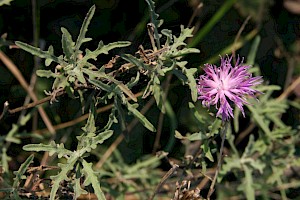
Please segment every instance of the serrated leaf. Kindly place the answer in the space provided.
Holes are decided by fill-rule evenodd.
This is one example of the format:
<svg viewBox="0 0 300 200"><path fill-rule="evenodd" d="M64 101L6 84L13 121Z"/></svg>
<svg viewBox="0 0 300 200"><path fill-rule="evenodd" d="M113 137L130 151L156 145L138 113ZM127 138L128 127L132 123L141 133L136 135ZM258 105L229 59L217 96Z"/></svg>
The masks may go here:
<svg viewBox="0 0 300 200"><path fill-rule="evenodd" d="M65 55L66 60L69 62L71 62L71 59L74 53L74 42L73 42L71 34L70 34L66 28L62 27L61 26L62 35L62 39L61 44L62 42L62 48Z"/></svg>
<svg viewBox="0 0 300 200"><path fill-rule="evenodd" d="M131 43L127 41L120 41L107 44L109 45L104 45L102 41L100 41L96 50L92 51L91 51L88 49L86 49L86 52L84 57L79 61L78 65L80 66L84 66L86 62L90 59L98 60L97 59L97 57L101 54L108 54L109 51L115 48L119 48L129 46Z"/></svg>
<svg viewBox="0 0 300 200"><path fill-rule="evenodd" d="M188 54L195 53L200 53L200 50L195 48L184 48L184 49L172 52L170 55L171 58L175 58L183 56Z"/></svg>
<svg viewBox="0 0 300 200"><path fill-rule="evenodd" d="M96 7L95 6L94 4L89 10L85 18L81 27L80 32L77 39L75 47L75 54L77 54L78 53L80 48L82 44L82 43L86 42L85 37L86 33L88 29L88 27L93 16L95 12Z"/></svg>
<svg viewBox="0 0 300 200"><path fill-rule="evenodd" d="M191 91L191 96L193 101L196 102L197 100L197 95L198 97L197 91L197 87L196 78L195 80L194 75L197 71L197 69L195 68L189 68L189 69L184 66L187 64L187 61L182 61L180 62L176 62L176 63L181 69L183 73L187 77L188 81L188 83L187 83Z"/></svg>
<svg viewBox="0 0 300 200"><path fill-rule="evenodd" d="M27 169L33 160L34 159L34 155L33 154L29 156L24 162L25 163L22 163L18 171L16 172L15 173L16 177L14 178L13 187L14 188L16 189L18 187L23 175L24 175Z"/></svg>
<svg viewBox="0 0 300 200"><path fill-rule="evenodd" d="M75 199L76 199L82 194L88 194L88 192L86 190L82 189L81 185L81 181L80 178L76 178L75 181L74 191L75 195Z"/></svg>
<svg viewBox="0 0 300 200"><path fill-rule="evenodd" d="M159 15L156 13L155 12L155 5L154 1L150 0L146 0L147 3L149 7L150 12L151 22L153 23L154 27L154 38L156 42L156 48L160 49L160 39L158 31L158 27L160 26L160 21L158 19ZM156 50L155 48L154 50Z"/></svg>
<svg viewBox="0 0 300 200"><path fill-rule="evenodd" d="M39 77L44 77L48 78L52 77L55 78L59 76L58 74L54 73L50 70L37 70L36 73Z"/></svg>
<svg viewBox="0 0 300 200"><path fill-rule="evenodd" d="M139 112L135 107L128 102L127 102L126 106L127 106L129 112L131 112L144 126L145 127L149 130L153 132L157 131L156 130L154 126L148 121L146 117Z"/></svg>
<svg viewBox="0 0 300 200"><path fill-rule="evenodd" d="M85 178L84 185L87 185L92 184L93 189L95 194L99 200L104 200L106 199L104 194L102 190L101 191L100 183L98 179L97 173L92 169L92 163L87 163L83 158L82 162L83 168L83 173L85 174Z"/></svg>
<svg viewBox="0 0 300 200"><path fill-rule="evenodd" d="M96 115L94 102L92 101L90 106L89 115L86 125L81 129L84 131L89 135L94 136L96 131L95 121Z"/></svg>
<svg viewBox="0 0 300 200"><path fill-rule="evenodd" d="M64 148L64 144L62 143L59 145L53 141L49 143L51 144L46 145L44 144L30 144L23 146L23 150L28 151L38 151L36 152L42 151L49 152L50 157L52 154L57 153L59 158L60 158L66 155L68 156L72 155L73 152Z"/></svg>
<svg viewBox="0 0 300 200"><path fill-rule="evenodd" d="M58 174L54 176L50 176L53 182L50 194L50 200L55 200L55 198L57 191L61 186L60 183L65 180L67 181L69 180L67 175L69 171L73 170L75 164L78 159L78 157L74 156L72 158L71 156L69 160L68 158L68 163L66 164L59 163L58 165L61 169L61 170Z"/></svg>
<svg viewBox="0 0 300 200"><path fill-rule="evenodd" d="M178 38L174 36L174 43L172 45L170 50L174 52L176 52L178 47L180 46L184 46L187 44L183 42L189 37L193 37L192 31L193 33L193 28L184 28L184 26L182 25L180 26L181 32Z"/></svg>
<svg viewBox="0 0 300 200"><path fill-rule="evenodd" d="M41 49L30 45L19 41L17 41L14 43L22 49L32 54L32 55L39 56L37 57L48 59L48 65L45 66L49 66L52 61L53 61L63 66L67 64L59 57L54 56L53 52L53 48L51 45L48 50L49 51L42 51Z"/></svg>

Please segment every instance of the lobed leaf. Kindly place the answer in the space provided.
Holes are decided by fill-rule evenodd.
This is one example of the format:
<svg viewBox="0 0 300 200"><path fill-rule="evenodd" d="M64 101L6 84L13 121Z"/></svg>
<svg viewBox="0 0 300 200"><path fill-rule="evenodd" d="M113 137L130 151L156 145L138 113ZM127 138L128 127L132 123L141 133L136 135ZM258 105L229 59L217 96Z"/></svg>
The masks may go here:
<svg viewBox="0 0 300 200"><path fill-rule="evenodd" d="M104 194L102 190L101 191L100 183L98 179L97 173L92 169L92 163L87 163L83 158L82 162L83 168L83 173L85 174L85 178L84 185L86 186L90 184L92 184L92 186L94 190L95 195L97 196L98 200L104 200L106 199Z"/></svg>
<svg viewBox="0 0 300 200"><path fill-rule="evenodd" d="M48 51L42 51L41 49L30 45L19 41L15 41L16 45L20 47L22 49L32 54L33 55L37 56L41 58L45 58L46 60L46 66L49 66L52 61L53 61L63 66L67 65L64 60L60 57L58 57L54 56L53 47L51 46L49 46Z"/></svg>
<svg viewBox="0 0 300 200"><path fill-rule="evenodd" d="M55 197L58 190L61 186L60 183L65 180L68 181L69 179L67 175L69 171L73 170L74 166L78 159L78 157L74 156L69 158L67 164L58 163L60 164L58 164L61 169L61 170L58 174L54 176L50 176L53 182L50 194L50 200L55 200Z"/></svg>
<svg viewBox="0 0 300 200"><path fill-rule="evenodd" d="M23 146L23 150L28 151L38 151L36 152L42 151L49 152L50 157L51 156L55 153L57 153L59 158L60 158L64 156L69 156L73 154L73 152L64 148L64 144L62 142L60 145L55 143L53 140L50 144L47 145L43 144L30 144Z"/></svg>
<svg viewBox="0 0 300 200"><path fill-rule="evenodd" d="M96 7L95 6L94 4L89 10L84 20L82 25L77 39L76 44L74 50L75 48L75 56L78 53L80 48L83 43L89 41L89 39L85 38L86 33L88 29L88 27L93 16L95 12Z"/></svg>
<svg viewBox="0 0 300 200"><path fill-rule="evenodd" d="M61 40L62 45L63 53L64 51L66 61L69 61L67 62L72 63L72 59L74 60L75 58L73 57L77 55L74 55L74 53L75 43L73 42L71 34L68 31L68 30L62 27L61 29L62 33L62 42Z"/></svg>

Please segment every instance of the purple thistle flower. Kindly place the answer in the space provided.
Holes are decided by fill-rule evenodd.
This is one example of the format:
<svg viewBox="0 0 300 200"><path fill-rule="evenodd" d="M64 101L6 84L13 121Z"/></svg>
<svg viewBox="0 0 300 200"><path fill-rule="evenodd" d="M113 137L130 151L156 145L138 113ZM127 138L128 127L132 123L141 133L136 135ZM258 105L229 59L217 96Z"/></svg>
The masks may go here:
<svg viewBox="0 0 300 200"><path fill-rule="evenodd" d="M205 74L200 76L197 87L198 93L199 94L198 99L202 100L202 105L208 107L215 105L218 110L217 116L221 116L223 121L228 120L231 116L233 119L233 109L230 104L233 103L240 109L244 117L245 117L243 106L245 104L249 104L246 99L246 95L249 95L255 98L254 94L257 92L262 93L250 87L262 83L262 77L252 77L252 74L247 71L251 66L246 65L242 65L243 61L239 62L239 57L234 67L231 65L232 57L227 56L226 58L221 58L221 63L220 67L213 65L209 64L205 64L204 70Z"/></svg>

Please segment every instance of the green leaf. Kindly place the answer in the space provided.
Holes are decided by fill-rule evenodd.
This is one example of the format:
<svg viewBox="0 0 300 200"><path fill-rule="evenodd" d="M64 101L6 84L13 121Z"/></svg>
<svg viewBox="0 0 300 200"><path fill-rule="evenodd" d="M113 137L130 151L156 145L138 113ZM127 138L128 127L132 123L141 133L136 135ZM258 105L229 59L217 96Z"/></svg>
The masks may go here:
<svg viewBox="0 0 300 200"><path fill-rule="evenodd" d="M265 121L264 117L259 114L258 110L254 108L254 107L250 105L246 105L249 110L251 111L253 118L256 122L268 136L271 136L271 132L268 126L265 122Z"/></svg>
<svg viewBox="0 0 300 200"><path fill-rule="evenodd" d="M182 136L176 129L175 133L175 137L179 139L186 139L190 141L194 141L207 139L207 136L201 132L193 133L194 134L189 134L186 136Z"/></svg>
<svg viewBox="0 0 300 200"><path fill-rule="evenodd" d="M50 70L37 70L36 73L39 77L44 77L48 78L52 77L55 78L59 76L58 74L54 73Z"/></svg>
<svg viewBox="0 0 300 200"><path fill-rule="evenodd" d="M82 194L88 194L88 192L86 190L82 189L81 184L81 180L80 178L76 178L75 181L74 191L75 195L75 199L76 199Z"/></svg>
<svg viewBox="0 0 300 200"><path fill-rule="evenodd" d="M10 5L10 3L14 0L0 0L0 6L6 5Z"/></svg>
<svg viewBox="0 0 300 200"><path fill-rule="evenodd" d="M62 33L62 39L61 44L62 42L62 48L65 55L66 60L70 63L71 63L72 59L75 59L74 57L72 58L72 56L77 56L75 55L74 54L74 50L75 46L74 48L75 43L73 42L71 34L68 31L68 30L62 27L61 29Z"/></svg>
<svg viewBox="0 0 300 200"><path fill-rule="evenodd" d="M50 176L53 182L52 187L50 194L50 200L55 200L55 198L57 191L61 186L60 183L64 180L68 181L69 179L67 175L69 171L73 170L75 164L78 159L78 157L74 156L69 158L67 164L65 164L59 163L58 165L61 169L61 170L58 174L54 176Z"/></svg>
<svg viewBox="0 0 300 200"><path fill-rule="evenodd" d="M238 187L238 190L240 190L244 192L246 196L247 200L255 200L255 190L253 186L253 182L252 171L249 167L245 166L243 166L244 171L245 175L245 177L242 184Z"/></svg>
<svg viewBox="0 0 300 200"><path fill-rule="evenodd" d="M185 66L187 63L187 61L183 61L181 62L176 62L176 63L181 69L183 73L187 78L188 82L187 83L191 91L191 96L193 101L196 102L197 100L198 93L197 92L197 87L196 78L195 80L194 75L197 71L197 69L195 68L191 68L187 69Z"/></svg>
<svg viewBox="0 0 300 200"><path fill-rule="evenodd" d="M99 200L104 200L106 199L104 194L102 190L101 191L100 183L98 179L97 173L92 169L92 163L87 163L83 158L82 162L83 168L83 173L85 174L85 178L84 185L86 186L90 184L92 184L93 189L95 194Z"/></svg>
<svg viewBox="0 0 300 200"><path fill-rule="evenodd" d="M15 137L14 136L19 129L19 126L15 124L14 125L13 123L12 128L9 132L5 138L6 141L9 142L15 143L18 144L22 143L21 142L21 140Z"/></svg>
<svg viewBox="0 0 300 200"><path fill-rule="evenodd" d="M84 72L89 75L90 79L92 79L96 77L99 78L106 79L116 84L118 88L134 101L137 102L137 99L130 89L125 85L121 82L117 80L111 76L102 72L98 71L94 71L86 69L83 69L83 73ZM110 89L110 87L109 86L105 86L105 84L99 81L95 80L90 80L88 81L104 90L109 91Z"/></svg>
<svg viewBox="0 0 300 200"><path fill-rule="evenodd" d="M94 136L96 131L95 121L96 115L94 102L92 101L90 105L89 116L86 124L82 129L83 131L87 133L87 135L89 135Z"/></svg>
<svg viewBox="0 0 300 200"><path fill-rule="evenodd" d="M219 133L219 129L221 128L222 120L221 120L217 118L216 118L212 125L207 128L211 131L210 132L208 135L210 137L214 136L214 135Z"/></svg>
<svg viewBox="0 0 300 200"><path fill-rule="evenodd" d="M82 44L83 43L89 41L85 39L88 39L86 38L85 37L86 33L88 29L88 27L93 16L95 12L96 7L95 6L94 4L89 10L85 18L81 27L80 32L77 39L76 44L74 50L75 48L75 55L77 55Z"/></svg>
<svg viewBox="0 0 300 200"><path fill-rule="evenodd" d="M27 44L19 41L15 41L16 45L20 47L22 49L32 54L32 55L39 56L37 57L48 59L48 62L46 59L46 66L49 66L52 61L53 61L63 66L67 65L67 62L66 64L64 60L59 57L54 56L53 51L53 47L51 46L49 46L48 51L42 51L41 49Z"/></svg>
<svg viewBox="0 0 300 200"><path fill-rule="evenodd" d="M200 50L195 48L184 48L184 49L172 52L170 55L171 58L175 58L183 56L188 54L195 53L200 53Z"/></svg>
<svg viewBox="0 0 300 200"><path fill-rule="evenodd" d="M55 153L57 153L59 158L60 158L64 156L68 156L72 155L73 152L64 148L64 144L62 143L59 145L53 141L49 143L51 144L46 145L44 144L30 144L23 146L23 150L28 151L38 151L36 152L42 151L49 152L50 157L51 156Z"/></svg>
<svg viewBox="0 0 300 200"><path fill-rule="evenodd" d="M153 23L154 27L154 38L156 42L156 48L160 49L160 39L158 31L158 27L160 26L160 22L161 21L157 20L159 16L156 12L155 14L155 5L154 1L150 0L146 0L146 1L149 6L151 21ZM154 50L156 50L155 48Z"/></svg>
<svg viewBox="0 0 300 200"><path fill-rule="evenodd" d="M129 54L123 54L125 55L121 55L121 58L127 61L140 68L144 70L150 70L150 71L152 70L149 66L144 64L143 61L142 61L135 57Z"/></svg>
<svg viewBox="0 0 300 200"><path fill-rule="evenodd" d="M24 175L27 169L33 160L34 159L34 155L33 154L29 156L24 162L25 163L22 163L18 171L13 173L15 173L16 177L14 178L13 187L14 188L16 189L19 185L23 175Z"/></svg>
<svg viewBox="0 0 300 200"><path fill-rule="evenodd" d="M156 130L154 126L148 121L146 117L139 112L135 107L128 102L127 103L126 105L128 109L136 118L137 116L137 118L144 126L145 127L149 130L153 132L157 131Z"/></svg>
<svg viewBox="0 0 300 200"><path fill-rule="evenodd" d="M113 92L113 88L112 86L102 82L102 81L94 79L88 79L88 83L89 82L99 88L107 92Z"/></svg>
<svg viewBox="0 0 300 200"><path fill-rule="evenodd" d="M185 46L187 44L184 41L188 38L193 36L192 31L193 33L193 28L184 28L184 26L182 25L180 26L181 32L178 38L174 36L174 43L172 45L170 50L173 52L177 52L177 48L181 46ZM201 52L197 49L193 48L189 49L192 51L196 51L193 53L196 53Z"/></svg>
<svg viewBox="0 0 300 200"><path fill-rule="evenodd" d="M211 150L209 144L208 146L208 142L203 142L205 143L201 145L201 147L203 150L203 152L206 158L207 158L212 162L214 162L214 159L211 153Z"/></svg>
<svg viewBox="0 0 300 200"><path fill-rule="evenodd" d="M155 76L154 78L153 87L152 85L153 95L156 101L156 103L158 107L161 111L163 113L165 113L165 111L164 98L165 94L161 87L158 77Z"/></svg>
<svg viewBox="0 0 300 200"><path fill-rule="evenodd" d="M109 45L104 45L102 41L100 41L96 50L92 51L91 52L88 48L87 50L86 48L85 55L78 63L78 64L80 67L85 65L86 62L90 59L98 60L97 59L97 57L101 54L108 54L109 51L115 48L119 48L129 46L131 43L127 41L120 41L107 44Z"/></svg>

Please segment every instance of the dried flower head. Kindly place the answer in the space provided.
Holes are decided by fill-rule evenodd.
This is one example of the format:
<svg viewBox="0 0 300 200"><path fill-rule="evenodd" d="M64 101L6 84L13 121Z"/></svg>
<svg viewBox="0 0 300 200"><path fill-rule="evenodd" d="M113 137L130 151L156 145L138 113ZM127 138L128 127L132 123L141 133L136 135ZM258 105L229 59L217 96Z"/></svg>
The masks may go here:
<svg viewBox="0 0 300 200"><path fill-rule="evenodd" d="M250 88L263 82L262 77L252 77L252 74L247 71L252 66L244 65L243 66L243 62L238 58L235 66L231 66L232 57L227 56L226 58L221 58L221 62L220 67L213 65L209 64L205 64L204 70L205 74L200 76L198 80L198 99L202 100L203 106L209 107L214 104L218 110L217 116L221 116L223 121L228 120L231 116L233 119L233 109L230 104L235 104L241 111L244 117L245 116L244 112L243 105L248 103L245 96L249 95L255 98L254 94L260 91Z"/></svg>

